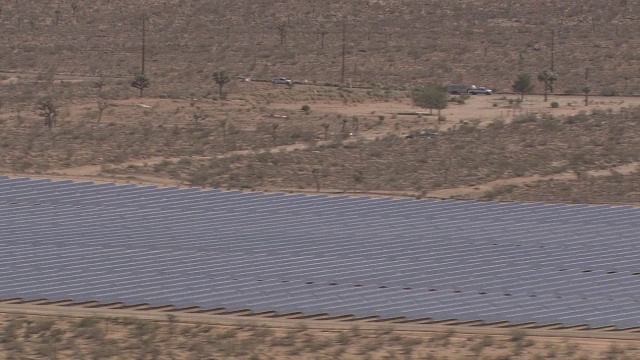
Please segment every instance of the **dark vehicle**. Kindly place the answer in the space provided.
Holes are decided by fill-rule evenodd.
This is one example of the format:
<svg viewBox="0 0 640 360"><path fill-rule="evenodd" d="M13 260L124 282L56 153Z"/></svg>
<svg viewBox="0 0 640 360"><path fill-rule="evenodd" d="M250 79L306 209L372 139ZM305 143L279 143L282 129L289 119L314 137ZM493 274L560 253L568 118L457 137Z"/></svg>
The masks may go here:
<svg viewBox="0 0 640 360"><path fill-rule="evenodd" d="M436 133L423 132L421 133L413 133L406 136L406 138L414 139L415 138L432 138L442 136L442 134Z"/></svg>

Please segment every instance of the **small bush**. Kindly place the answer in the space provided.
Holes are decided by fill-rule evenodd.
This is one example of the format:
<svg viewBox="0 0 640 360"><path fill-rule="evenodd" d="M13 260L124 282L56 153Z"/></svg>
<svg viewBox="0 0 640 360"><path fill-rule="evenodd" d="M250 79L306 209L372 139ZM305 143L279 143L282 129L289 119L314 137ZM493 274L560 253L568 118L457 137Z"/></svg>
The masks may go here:
<svg viewBox="0 0 640 360"><path fill-rule="evenodd" d="M534 113L528 113L524 115L521 115L513 119L512 123L516 125L521 124L536 122L538 119L536 114Z"/></svg>
<svg viewBox="0 0 640 360"><path fill-rule="evenodd" d="M559 108L559 106L560 106L558 102L553 102L550 104L552 108Z"/></svg>
<svg viewBox="0 0 640 360"><path fill-rule="evenodd" d="M454 102L461 105L464 104L465 104L465 99L461 96L453 96L449 98L449 102Z"/></svg>
<svg viewBox="0 0 640 360"><path fill-rule="evenodd" d="M514 342L518 342L522 341L525 337L526 335L526 331L520 329L516 329L510 332L510 341Z"/></svg>
<svg viewBox="0 0 640 360"><path fill-rule="evenodd" d="M311 109L309 105L306 104L301 107L301 109L302 111L308 114L309 113Z"/></svg>
<svg viewBox="0 0 640 360"><path fill-rule="evenodd" d="M78 322L77 326L80 328L85 328L94 327L99 321L99 319L91 317L87 317L89 318L83 318Z"/></svg>
<svg viewBox="0 0 640 360"><path fill-rule="evenodd" d="M337 336L336 341L338 344L343 345L348 345L351 341L351 339L348 334L344 332L340 332Z"/></svg>

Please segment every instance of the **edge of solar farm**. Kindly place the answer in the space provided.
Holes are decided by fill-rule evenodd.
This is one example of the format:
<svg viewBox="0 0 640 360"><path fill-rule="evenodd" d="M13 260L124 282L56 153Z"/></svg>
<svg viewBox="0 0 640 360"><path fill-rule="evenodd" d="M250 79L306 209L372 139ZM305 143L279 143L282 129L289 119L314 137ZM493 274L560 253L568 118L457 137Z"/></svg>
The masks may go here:
<svg viewBox="0 0 640 360"><path fill-rule="evenodd" d="M384 322L426 324L466 325L477 326L510 327L516 326L528 328L597 329L606 329L619 331L624 330L633 332L638 331L639 324L634 326L635 322L629 322L630 326L620 328L603 323L595 324L574 324L568 325L553 321L552 317L547 317L542 323L527 321L502 321L497 313L494 319L485 318L460 320L451 317L432 319L428 317L418 318L409 318L401 316L356 315L346 312L329 314L325 313L279 312L268 310L253 312L247 308L237 309L217 308L204 310L197 307L188 307L180 309L169 304L167 306L143 304L110 304L106 302L101 303L87 300L77 302L65 299L58 299L50 301L41 299L36 298L18 299L13 298L6 299L4 303L51 304L65 306L87 306L91 308L117 308L128 309L132 308L149 309L160 309L164 308L168 311L193 312L205 314L217 313L224 314L233 314L241 316L257 316L277 318L282 317L297 319L305 319L355 321ZM134 185L118 185L110 184L110 186L117 186L121 189L142 189L151 191L158 188L153 186L138 187ZM74 183L79 183L68 181L60 181L36 180L40 183L62 185ZM327 198L327 195L301 195L307 197ZM179 189L180 192L199 191L201 189ZM50 206L68 206L71 204L51 203ZM35 181L28 178L18 178L14 181ZM31 207L43 203L39 201L28 203ZM9 180L9 177L0 177L0 181ZM239 194L243 192L232 191L227 193ZM533 204L539 206L552 206L554 205ZM591 207L610 208L598 205ZM94 182L83 182L89 186ZM78 204L74 206L87 206L86 204ZM257 195L262 193L243 193ZM94 203L88 206L100 206ZM584 208L581 204L576 206ZM290 195L280 194L285 197ZM460 291L453 288L454 292ZM420 200L408 200L414 202ZM447 202L458 202L453 200ZM370 200L366 198L359 199ZM633 299L637 302L637 298Z"/></svg>

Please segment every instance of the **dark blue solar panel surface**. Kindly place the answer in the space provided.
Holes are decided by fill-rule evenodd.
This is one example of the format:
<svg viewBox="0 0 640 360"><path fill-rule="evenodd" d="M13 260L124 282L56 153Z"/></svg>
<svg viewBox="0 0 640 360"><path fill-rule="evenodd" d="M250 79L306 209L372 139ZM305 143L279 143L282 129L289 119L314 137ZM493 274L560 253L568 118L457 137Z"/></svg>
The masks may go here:
<svg viewBox="0 0 640 360"><path fill-rule="evenodd" d="M253 193L230 191L145 187L1 177L0 190L0 298L9 298L113 302L191 307L315 314L447 319L523 323L631 327L640 327L640 208L626 207L396 199L380 199Z"/></svg>

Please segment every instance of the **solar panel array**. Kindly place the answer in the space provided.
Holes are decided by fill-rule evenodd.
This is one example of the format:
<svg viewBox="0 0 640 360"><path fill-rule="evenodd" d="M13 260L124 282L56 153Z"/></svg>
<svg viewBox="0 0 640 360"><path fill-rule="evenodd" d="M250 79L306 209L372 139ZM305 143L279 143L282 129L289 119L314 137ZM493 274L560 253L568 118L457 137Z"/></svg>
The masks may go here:
<svg viewBox="0 0 640 360"><path fill-rule="evenodd" d="M629 206L554 205L492 202L354 198L333 196L189 189L0 177L0 298L94 301L109 303L164 305L264 312L370 316L395 318L498 322L602 326L615 326L619 329L640 327L640 209Z"/></svg>

